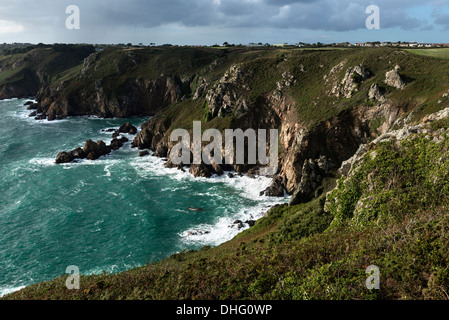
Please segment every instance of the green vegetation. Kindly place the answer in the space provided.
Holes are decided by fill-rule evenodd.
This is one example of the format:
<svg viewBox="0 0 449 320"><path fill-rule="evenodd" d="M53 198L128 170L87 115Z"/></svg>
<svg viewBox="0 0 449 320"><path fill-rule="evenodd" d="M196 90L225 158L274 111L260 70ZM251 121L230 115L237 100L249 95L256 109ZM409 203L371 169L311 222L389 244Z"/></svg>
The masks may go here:
<svg viewBox="0 0 449 320"><path fill-rule="evenodd" d="M449 298L449 211L449 139L446 134L449 120L444 119L428 125L434 136L415 134L403 142L392 141L381 143L369 151L349 177L326 177L321 187L322 194L310 202L294 206L280 206L273 208L251 228L224 244L195 251L186 250L161 261L121 273L81 276L81 290L66 290L64 275L52 281L39 283L7 296L3 299L444 299ZM449 61L428 57L433 51L403 50L393 48L317 49L308 49L182 48L109 48L89 56L86 62L78 56L54 65L45 55L60 56L56 49L40 48L23 53L0 57L0 64L9 66L33 54L40 57L39 70L50 70L48 82L54 87L64 81L66 95L92 88L99 79L107 96L126 94L126 83L130 80L153 81L163 73L181 82L183 78L192 79L190 88L185 88L185 99L168 107L159 114L171 128L191 129L193 120L201 120L203 130L210 128L224 129L238 126L245 120L234 116L210 118L206 98L191 99L202 76L212 87L232 65L239 63L245 74L251 74L246 84L252 89L244 97L256 105L274 90L285 72L290 72L297 81L285 91L297 110L298 122L312 126L329 119L345 110L359 106L377 107L367 99L367 92L373 83L379 84L394 107L413 114L415 120L448 106L446 100L438 103L443 93L449 90ZM336 79L341 81L348 67L362 64L370 74L349 99L330 95L331 84L324 82L332 68L345 59L346 63ZM381 289L372 291L365 288L366 267L373 264L381 270ZM404 90L397 90L384 84L385 74L397 65L401 67L399 72L407 84ZM21 72L8 70L0 73L0 86L8 81L19 81ZM367 124L374 132L386 121L380 117Z"/></svg>
<svg viewBox="0 0 449 320"><path fill-rule="evenodd" d="M449 140L446 133L442 133L442 142L436 143L425 135L418 135L413 138L400 142L390 141L382 143L374 150L366 154L361 165L351 177L343 177L338 183L338 188L330 194L328 208L335 217L334 224L350 220L352 226L363 228L370 224L382 225L392 220L396 222L401 221L408 215L418 214L420 210L429 211L435 211L446 206L449 192L449 166L448 157Z"/></svg>
<svg viewBox="0 0 449 320"><path fill-rule="evenodd" d="M406 49L406 51L416 54L431 57L445 59L449 59L449 48L435 48L431 49Z"/></svg>
<svg viewBox="0 0 449 320"><path fill-rule="evenodd" d="M444 128L434 136L442 136L440 143L416 133L399 144L393 141L380 144L369 152L350 177L339 179L337 187L327 197L329 212L325 212L326 193L335 187L335 179L328 178L323 184L323 194L310 202L295 206L278 206L273 208L251 228L243 232L232 240L217 247L205 247L198 251L183 251L159 262L118 274L81 276L81 290L66 290L65 285L66 276L47 282L36 284L5 297L5 299L446 299L449 282L449 253L447 249L449 244L448 177L449 139L445 133L448 128L440 121L437 127ZM381 290L366 290L366 267L373 264L381 270Z"/></svg>

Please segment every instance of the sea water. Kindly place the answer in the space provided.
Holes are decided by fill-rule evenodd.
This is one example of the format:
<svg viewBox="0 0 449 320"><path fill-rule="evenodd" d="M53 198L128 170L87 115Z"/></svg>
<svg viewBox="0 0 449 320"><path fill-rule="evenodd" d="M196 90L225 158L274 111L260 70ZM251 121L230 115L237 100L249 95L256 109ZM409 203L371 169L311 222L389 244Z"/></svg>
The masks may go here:
<svg viewBox="0 0 449 320"><path fill-rule="evenodd" d="M60 121L34 120L24 105L25 100L14 99L0 101L0 224L0 296L37 282L50 280L63 274L69 265L78 266L82 274L109 272L115 273L157 261L185 249L198 249L206 245L215 246L229 240L249 225L239 229L233 222L259 219L272 205L285 202L289 199L266 197L258 194L272 182L268 177L231 177L195 178L187 172L165 168L163 159L152 156L138 157L138 151L130 146L133 136L125 135L130 141L120 149L95 161L83 160L78 163L58 165L54 161L59 151L67 151L83 146L87 139L102 140L109 145L112 133L103 130L117 127L128 121L139 128L148 118L112 119L102 119L94 117L70 117Z"/></svg>

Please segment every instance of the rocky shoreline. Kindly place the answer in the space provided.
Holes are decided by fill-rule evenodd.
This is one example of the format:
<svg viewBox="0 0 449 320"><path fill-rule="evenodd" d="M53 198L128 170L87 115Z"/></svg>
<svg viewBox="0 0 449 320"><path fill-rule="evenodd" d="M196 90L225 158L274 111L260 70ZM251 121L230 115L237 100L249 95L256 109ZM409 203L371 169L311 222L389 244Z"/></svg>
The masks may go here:
<svg viewBox="0 0 449 320"><path fill-rule="evenodd" d="M95 142L91 140L87 140L83 148L79 147L73 150L68 152L64 151L59 152L54 163L58 164L69 163L80 159L95 160L103 156L108 155L111 151L120 149L124 144L129 141L126 137L119 135L122 133L135 135L137 132L137 128L132 125L131 123L127 122L121 126L118 130L111 130L111 132L114 131L110 145L106 145L103 141L99 140L100 141Z"/></svg>

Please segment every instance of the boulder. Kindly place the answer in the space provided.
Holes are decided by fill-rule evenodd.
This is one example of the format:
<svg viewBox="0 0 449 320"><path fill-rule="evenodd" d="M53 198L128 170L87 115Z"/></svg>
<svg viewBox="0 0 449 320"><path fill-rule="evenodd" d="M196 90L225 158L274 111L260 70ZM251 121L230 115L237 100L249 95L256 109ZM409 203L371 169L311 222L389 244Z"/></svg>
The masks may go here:
<svg viewBox="0 0 449 320"><path fill-rule="evenodd" d="M168 148L167 146L163 144L159 144L156 149L155 154L155 156L159 157L163 157L163 158L167 157L168 153Z"/></svg>
<svg viewBox="0 0 449 320"><path fill-rule="evenodd" d="M133 148L143 149L150 148L154 136L151 131L147 128L143 128L141 132L135 137L133 142L131 146Z"/></svg>
<svg viewBox="0 0 449 320"><path fill-rule="evenodd" d="M370 100L376 100L380 102L384 102L386 100L384 96L383 96L379 87L376 83L373 83L370 88L369 91L368 96Z"/></svg>
<svg viewBox="0 0 449 320"><path fill-rule="evenodd" d="M385 83L388 85L397 89L404 89L406 84L405 83L402 78L400 74L399 75L400 66L396 65L396 66L393 70L389 71L385 74L386 80L385 78Z"/></svg>
<svg viewBox="0 0 449 320"><path fill-rule="evenodd" d="M209 178L213 175L212 174L208 167L203 163L199 165L191 165L190 168L189 172L195 177L204 177Z"/></svg>
<svg viewBox="0 0 449 320"><path fill-rule="evenodd" d="M246 220L245 223L248 224L249 227L253 227L255 225L256 221L254 220Z"/></svg>
<svg viewBox="0 0 449 320"><path fill-rule="evenodd" d="M284 195L284 191L283 178L279 176L276 176L273 180L269 187L260 193L261 196L265 195L266 196L279 197L283 197Z"/></svg>
<svg viewBox="0 0 449 320"><path fill-rule="evenodd" d="M212 161L210 169L211 169L213 173L218 174L216 175L220 176L224 174L224 172L222 168L221 165L217 164L213 161Z"/></svg>
<svg viewBox="0 0 449 320"><path fill-rule="evenodd" d="M140 158L141 157L148 156L150 154L149 151L145 150L140 152L139 153Z"/></svg>
<svg viewBox="0 0 449 320"><path fill-rule="evenodd" d="M240 229L244 227L244 226L241 220L235 220L231 226L230 226L231 228L236 227L238 229Z"/></svg>
<svg viewBox="0 0 449 320"><path fill-rule="evenodd" d="M121 148L124 144L125 142L129 141L126 137L122 137L119 139L120 138L115 138L111 141L110 148L113 150L117 150Z"/></svg>
<svg viewBox="0 0 449 320"><path fill-rule="evenodd" d="M54 113L50 113L47 118L48 121L52 121L56 120L56 114Z"/></svg>
<svg viewBox="0 0 449 320"><path fill-rule="evenodd" d="M102 140L101 142L101 140L96 143L89 139L90 140L87 140L83 149L84 153L87 154L87 159L91 160L95 160L102 156L107 154L111 152L111 147L106 145Z"/></svg>
<svg viewBox="0 0 449 320"><path fill-rule="evenodd" d="M84 159L88 156L87 155L82 148L78 147L79 148L74 149L71 153L74 159L78 158L79 159Z"/></svg>
<svg viewBox="0 0 449 320"><path fill-rule="evenodd" d="M131 134L133 135L137 133L137 128L130 123L131 122L127 122L124 124L122 124L118 130L119 133L126 133Z"/></svg>
<svg viewBox="0 0 449 320"><path fill-rule="evenodd" d="M56 158L56 161L54 161L58 164L67 163L69 163L74 160L74 158L71 152L67 152L63 151L64 152L59 152Z"/></svg>

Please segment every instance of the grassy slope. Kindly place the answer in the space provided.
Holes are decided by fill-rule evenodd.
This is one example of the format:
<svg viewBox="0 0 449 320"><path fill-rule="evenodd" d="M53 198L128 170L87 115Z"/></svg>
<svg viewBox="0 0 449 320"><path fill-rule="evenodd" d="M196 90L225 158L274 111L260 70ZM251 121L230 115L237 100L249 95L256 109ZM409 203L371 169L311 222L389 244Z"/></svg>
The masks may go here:
<svg viewBox="0 0 449 320"><path fill-rule="evenodd" d="M437 58L445 59L449 59L449 48L434 48L430 49L406 49L406 51L420 55Z"/></svg>
<svg viewBox="0 0 449 320"><path fill-rule="evenodd" d="M449 279L447 246L449 221L447 213L447 166L439 166L437 162L448 157L448 138L438 145L421 138L397 148L389 144L379 146L378 155L375 159L367 159L362 171L354 177L349 186L338 189L334 195L345 204L344 210L324 212L325 195L308 203L296 206L274 208L252 228L240 234L234 239L217 247L180 253L162 261L115 275L110 274L82 276L80 290L66 290L64 276L49 282L36 284L6 297L6 299L354 299L402 299L447 298ZM423 114L444 107L436 101L449 87L446 74L449 69L449 62L420 56L393 49L358 49L319 51L299 50L231 51L221 57L224 62L216 69L205 75L217 81L229 65L238 61L257 71L251 84L253 97L266 92L279 78L283 71L289 70L294 73L299 82L288 92L296 101L301 120L311 123L324 120L342 110L366 101L366 89L375 81L381 84L385 74L397 64L402 67L401 72L411 82L404 91L388 89L388 95L399 103L415 102L411 107ZM363 63L374 75L360 87L352 99L329 99L323 95L322 77L343 58L348 60L347 66ZM203 101L192 102L187 100L167 108L166 115L176 117L178 127L189 126L192 119L203 116ZM366 267L372 264L379 266L381 273L381 290L371 292L365 288ZM370 200L370 210L354 216L354 207L358 200L366 197ZM228 119L209 121L210 126L225 126ZM324 181L325 192L333 189L335 181L331 179ZM372 182L372 171L377 169L372 190L367 187ZM301 72L298 66L302 63L306 68L306 72ZM447 128L449 124L442 121L438 126Z"/></svg>
<svg viewBox="0 0 449 320"><path fill-rule="evenodd" d="M29 47L22 53L17 53L6 55L0 55L0 66L3 70L0 74L0 87L10 84L20 87L33 87L38 89L43 84L58 80L72 68L76 68L82 64L84 58L88 56L95 49L91 46L85 45L60 45L51 47Z"/></svg>
<svg viewBox="0 0 449 320"><path fill-rule="evenodd" d="M345 210L327 212L323 211L325 194L308 203L292 207L275 207L252 228L239 234L236 238L215 248L206 247L198 251L182 252L162 261L115 275L107 274L81 277L81 290L66 290L64 276L53 281L33 285L6 297L8 299L441 299L446 298L449 284L449 253L446 248L449 244L448 177L449 138L443 133L443 141L437 144L419 135L413 136L398 147L391 143L380 144L376 149L377 158L366 157L357 173L344 184L342 179L339 188L330 195L329 199L336 198ZM381 269L381 289L373 291L365 289L366 267L373 264ZM355 204L362 198L368 198L371 205L364 211L354 213ZM334 179L324 181L324 191L332 190L335 185ZM447 120L436 125L447 129L449 124Z"/></svg>
<svg viewBox="0 0 449 320"><path fill-rule="evenodd" d="M415 118L419 119L426 114L440 110L444 105L438 104L441 95L449 89L449 80L447 76L449 69L449 61L421 56L395 49L387 48L376 48L372 49L326 50L288 50L282 49L272 50L228 50L219 50L223 55L218 59L221 63L218 68L212 71L197 70L198 74L204 77L213 83L221 78L222 74L233 64L240 63L242 68L247 72L253 72L247 84L252 90L246 94L247 101L254 102L260 97L272 92L276 87L276 83L282 79L282 74L287 71L293 74L296 79L296 84L289 88L288 94L295 102L295 107L298 111L299 121L312 126L322 121L328 120L346 109L362 105L371 105L366 94L373 83L377 83L396 104L404 107L410 112L415 110ZM347 63L340 75L341 79L348 67L362 64L372 74L367 80L360 84L358 91L350 99L342 98L336 98L327 94L332 84L324 85L323 77L329 74L330 69L345 59ZM204 112L204 103L188 100L174 107L165 114L176 118L176 124L188 129L193 120L206 120ZM397 90L384 84L385 73L393 69L397 65L401 66L400 72L408 84L404 90ZM216 119L210 124L203 121L203 127L223 126L229 123L239 124L239 120L230 115L228 119ZM184 112L187 107L191 114ZM305 72L300 71L304 65Z"/></svg>

